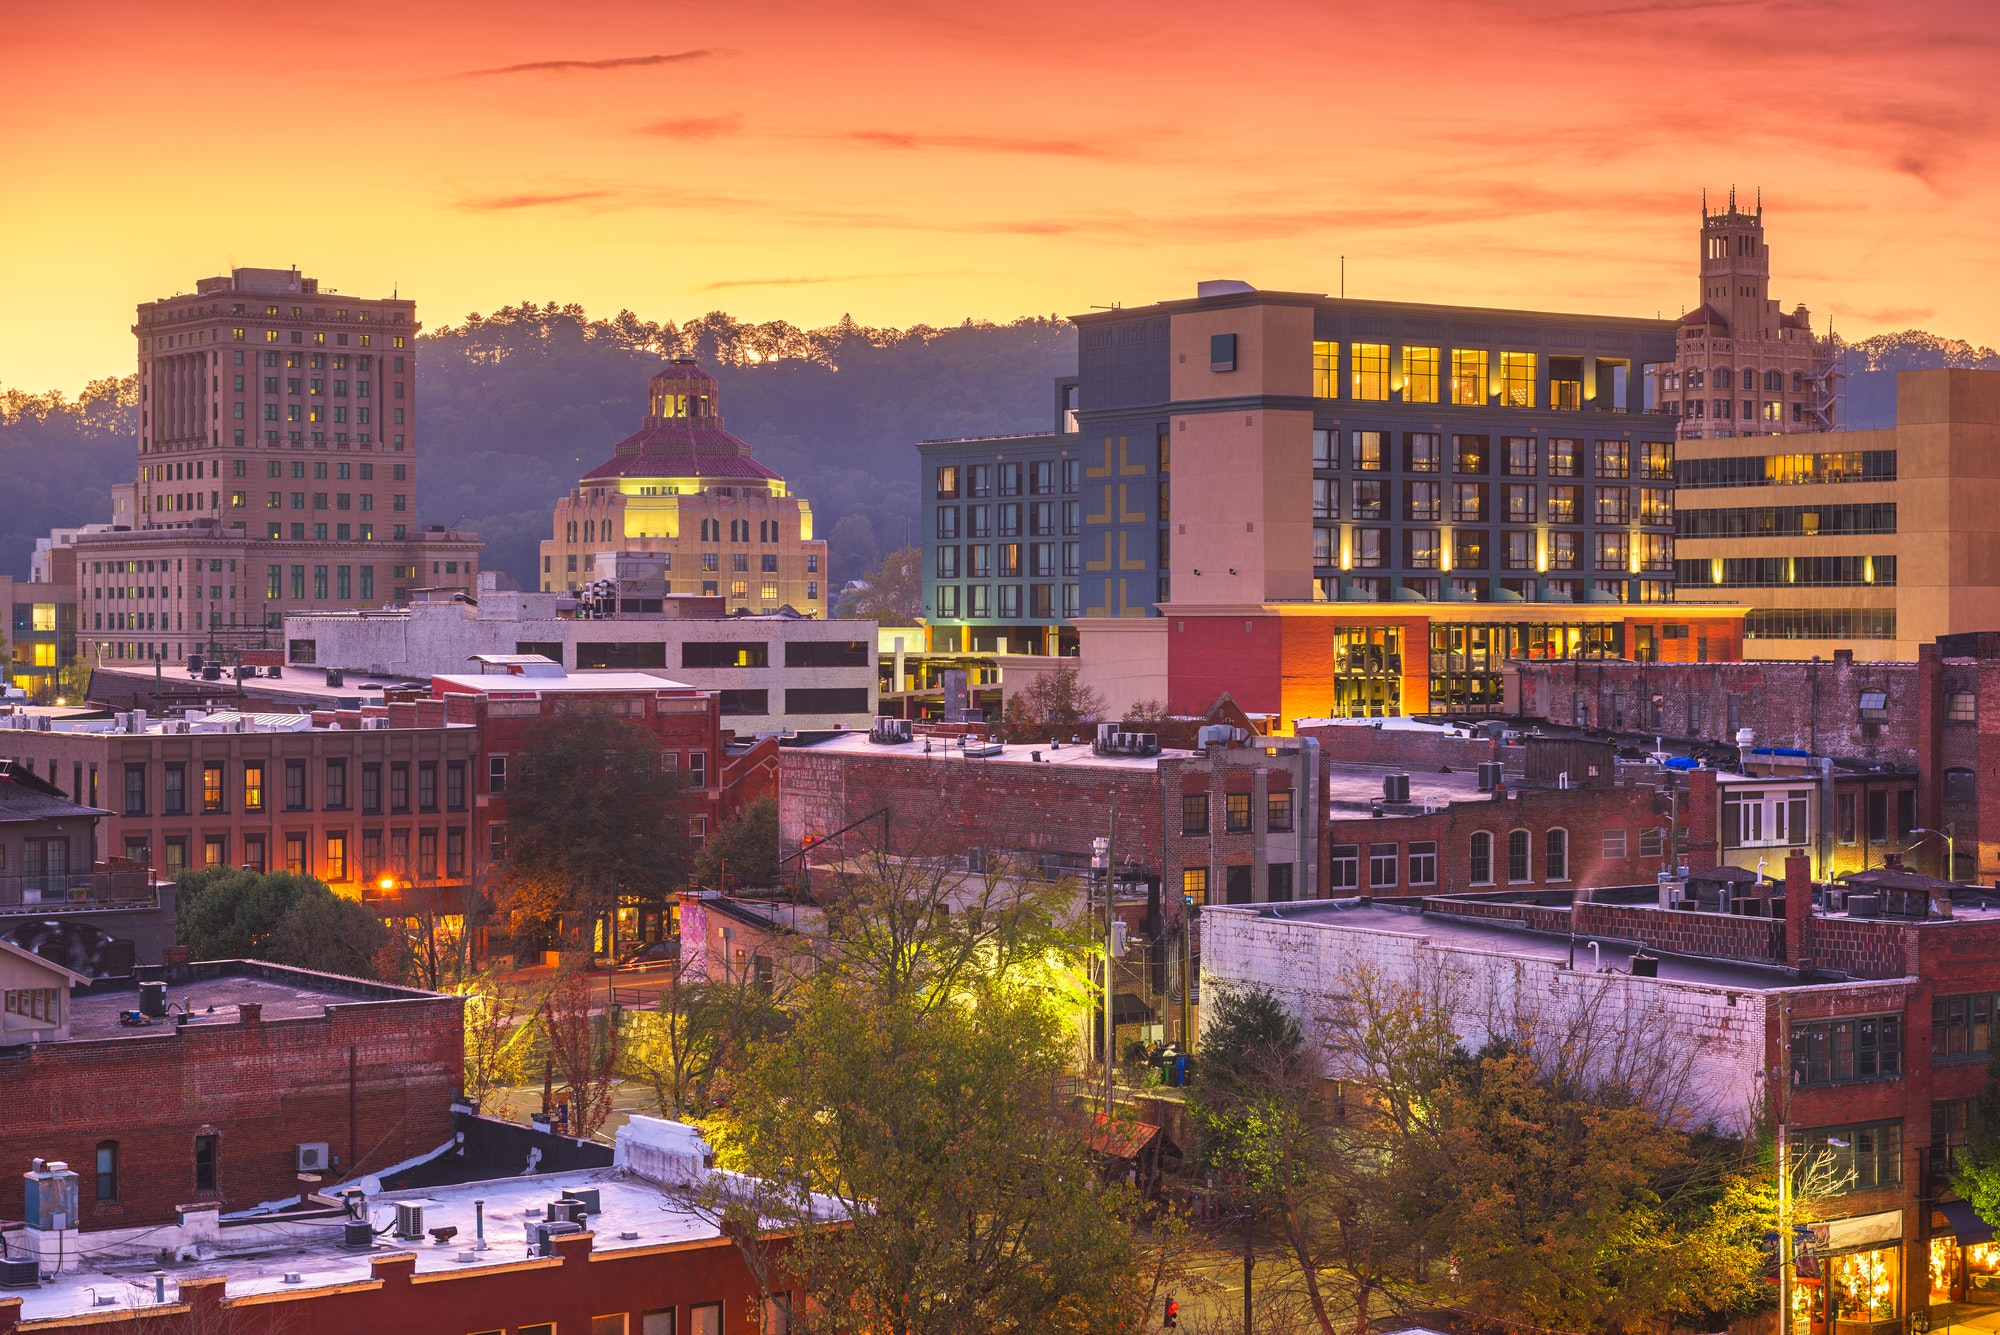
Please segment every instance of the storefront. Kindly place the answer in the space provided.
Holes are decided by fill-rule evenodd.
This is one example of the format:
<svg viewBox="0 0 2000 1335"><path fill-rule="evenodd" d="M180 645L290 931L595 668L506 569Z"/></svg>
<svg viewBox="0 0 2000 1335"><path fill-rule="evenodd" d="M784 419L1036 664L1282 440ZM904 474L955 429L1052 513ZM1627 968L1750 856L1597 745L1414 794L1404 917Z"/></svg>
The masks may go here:
<svg viewBox="0 0 2000 1335"><path fill-rule="evenodd" d="M1793 1329L1806 1335L1870 1335L1899 1329L1902 1311L1903 1211L1895 1210L1812 1225L1812 1242L1798 1261L1793 1298Z"/></svg>
<svg viewBox="0 0 2000 1335"><path fill-rule="evenodd" d="M2000 1305L2000 1244L1994 1243L1994 1227L1979 1217L1969 1202L1955 1201L1939 1202L1931 1213L1931 1235L1928 1248L1930 1303L1963 1302L1985 1305Z"/></svg>

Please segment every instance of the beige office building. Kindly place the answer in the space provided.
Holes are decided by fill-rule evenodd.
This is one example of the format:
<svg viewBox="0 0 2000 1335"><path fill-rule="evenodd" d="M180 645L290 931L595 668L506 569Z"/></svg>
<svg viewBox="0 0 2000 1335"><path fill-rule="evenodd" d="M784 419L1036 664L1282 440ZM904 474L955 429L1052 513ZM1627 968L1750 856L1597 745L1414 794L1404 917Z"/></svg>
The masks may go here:
<svg viewBox="0 0 2000 1335"><path fill-rule="evenodd" d="M136 481L118 489L112 524L79 529L64 546L74 554L80 643L99 660L170 658L261 641L291 611L405 602L412 588L474 585L478 538L419 522L416 505L416 333L413 301L343 296L294 270L241 269L198 281L194 292L140 304L135 323L141 413Z"/></svg>
<svg viewBox="0 0 2000 1335"><path fill-rule="evenodd" d="M1916 659L1918 648L1943 634L2000 628L2000 371L1941 369L1899 374L1897 424L1893 429L1792 436L1682 440L1677 445L1676 599L1685 603L1727 600L1749 605L1744 631L1745 658L1802 658L1848 650L1861 659Z"/></svg>
<svg viewBox="0 0 2000 1335"><path fill-rule="evenodd" d="M612 457L585 474L573 491L556 502L552 538L541 545L541 587L544 592L565 592L614 575L612 557L622 553L664 557L665 592L724 598L730 612L771 613L787 605L806 616L827 615L826 542L814 538L810 504L789 492L784 477L751 457L751 446L723 428L716 382L691 359L675 359L650 379L646 420L640 431L615 445Z"/></svg>

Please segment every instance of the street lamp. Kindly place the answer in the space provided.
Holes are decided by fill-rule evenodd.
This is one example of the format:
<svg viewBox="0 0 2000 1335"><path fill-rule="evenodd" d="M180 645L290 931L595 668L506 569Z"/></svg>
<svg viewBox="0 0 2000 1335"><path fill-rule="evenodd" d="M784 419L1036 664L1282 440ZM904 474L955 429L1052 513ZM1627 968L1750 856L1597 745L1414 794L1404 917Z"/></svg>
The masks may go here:
<svg viewBox="0 0 2000 1335"><path fill-rule="evenodd" d="M1954 824L1947 824L1943 829L1913 828L1909 833L1913 836L1937 836L1943 838L1947 844L1947 874L1944 879L1956 881ZM1912 847L1921 839L1912 839Z"/></svg>

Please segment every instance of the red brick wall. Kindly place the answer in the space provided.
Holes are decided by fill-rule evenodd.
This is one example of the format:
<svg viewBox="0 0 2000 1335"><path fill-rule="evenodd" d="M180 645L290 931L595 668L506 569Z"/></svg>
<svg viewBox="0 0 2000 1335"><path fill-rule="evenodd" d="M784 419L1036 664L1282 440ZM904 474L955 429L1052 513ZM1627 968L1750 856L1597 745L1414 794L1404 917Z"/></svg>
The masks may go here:
<svg viewBox="0 0 2000 1335"><path fill-rule="evenodd" d="M1435 771L1448 764L1455 770L1473 770L1481 761L1508 760L1517 771L1523 763L1521 747L1504 748L1490 738L1446 735L1440 732L1344 724L1298 728L1298 735L1319 741L1325 762L1395 766L1411 771Z"/></svg>
<svg viewBox="0 0 2000 1335"><path fill-rule="evenodd" d="M35 1323L34 1330L59 1335L191 1335L224 1329L235 1335L289 1335L301 1331L393 1332L397 1335L463 1335L466 1330L514 1329L519 1324L549 1322L561 1333L589 1331L594 1317L623 1313L628 1331L639 1331L642 1313L675 1307L677 1330L691 1330L690 1306L719 1300L724 1304L723 1335L754 1335L762 1325L756 1302L757 1284L734 1244L726 1240L593 1253L595 1234L585 1233L556 1239L557 1257L428 1274L412 1283L415 1258L408 1252L371 1256L371 1278L329 1290L263 1295L241 1304L229 1298L224 1278L181 1281L177 1296L193 1310L97 1312L71 1322ZM22 1299L0 1296L0 1332L15 1328Z"/></svg>
<svg viewBox="0 0 2000 1335"><path fill-rule="evenodd" d="M67 1161L81 1176L82 1227L89 1229L172 1222L176 1205L211 1200L228 1212L297 1193L295 1145L324 1140L341 1163L336 1178L371 1171L437 1148L451 1137L449 1101L464 1071L461 1003L457 998L414 996L406 1000L341 1003L321 1017L144 1031L130 1037L38 1045L7 1067L7 1116L0 1120L0 1162L24 1169L33 1157ZM210 1132L221 1135L219 1193L201 1194L194 1189L193 1137ZM121 1183L116 1203L95 1200L94 1166L99 1142L117 1141ZM18 1217L23 1205L22 1179L12 1175L0 1196L0 1216Z"/></svg>
<svg viewBox="0 0 2000 1335"><path fill-rule="evenodd" d="M1168 643L1169 713L1203 716L1223 693L1228 693L1248 713L1278 714L1284 705L1282 679L1283 659L1281 618L1273 616L1192 616L1169 614Z"/></svg>
<svg viewBox="0 0 2000 1335"><path fill-rule="evenodd" d="M1575 930L1580 934L1602 935L1677 954L1750 962L1783 964L1785 924L1780 919L1660 909L1656 906L1580 903L1575 906Z"/></svg>

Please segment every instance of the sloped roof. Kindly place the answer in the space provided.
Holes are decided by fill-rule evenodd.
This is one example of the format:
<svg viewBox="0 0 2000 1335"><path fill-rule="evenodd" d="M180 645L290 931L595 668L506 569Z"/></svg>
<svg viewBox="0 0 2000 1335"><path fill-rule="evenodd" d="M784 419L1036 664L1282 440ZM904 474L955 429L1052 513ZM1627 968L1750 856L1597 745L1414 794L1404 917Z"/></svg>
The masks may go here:
<svg viewBox="0 0 2000 1335"><path fill-rule="evenodd" d="M1715 325L1727 326L1729 321L1710 305L1704 304L1683 316L1679 322L1682 326Z"/></svg>
<svg viewBox="0 0 2000 1335"><path fill-rule="evenodd" d="M109 815L108 811L81 805L73 801L59 788L34 773L32 769L12 761L0 761L0 822L15 822Z"/></svg>
<svg viewBox="0 0 2000 1335"><path fill-rule="evenodd" d="M782 480L782 475L751 458L749 445L722 428L714 418L707 422L679 420L650 424L617 444L612 457L583 475L585 480L631 477L690 477L757 481Z"/></svg>

